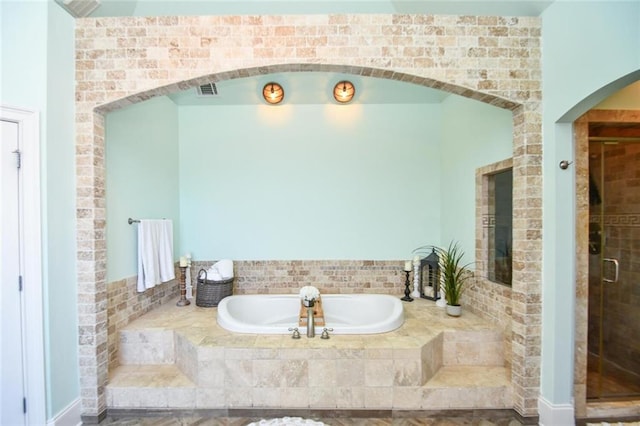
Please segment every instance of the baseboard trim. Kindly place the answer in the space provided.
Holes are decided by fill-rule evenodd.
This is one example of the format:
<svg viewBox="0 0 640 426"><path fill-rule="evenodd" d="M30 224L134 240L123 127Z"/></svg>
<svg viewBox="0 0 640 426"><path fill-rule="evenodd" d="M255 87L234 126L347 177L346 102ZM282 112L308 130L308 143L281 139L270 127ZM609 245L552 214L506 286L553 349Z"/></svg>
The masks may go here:
<svg viewBox="0 0 640 426"><path fill-rule="evenodd" d="M573 404L552 404L543 397L539 396L538 401L539 423L540 426L575 426L575 416Z"/></svg>
<svg viewBox="0 0 640 426"><path fill-rule="evenodd" d="M50 420L47 422L47 426L78 426L82 425L81 415L82 411L81 399L78 398L71 403Z"/></svg>

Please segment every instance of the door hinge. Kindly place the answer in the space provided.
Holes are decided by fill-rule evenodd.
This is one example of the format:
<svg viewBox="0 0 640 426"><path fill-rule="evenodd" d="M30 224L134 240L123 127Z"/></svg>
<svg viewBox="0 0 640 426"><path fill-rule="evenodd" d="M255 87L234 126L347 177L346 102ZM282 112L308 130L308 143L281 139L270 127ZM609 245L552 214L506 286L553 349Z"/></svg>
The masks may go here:
<svg viewBox="0 0 640 426"><path fill-rule="evenodd" d="M22 291L23 289L23 279L21 275L19 277L19 291Z"/></svg>
<svg viewBox="0 0 640 426"><path fill-rule="evenodd" d="M16 154L16 164L18 169L22 168L21 167L21 151L18 149L17 149L12 152L12 153Z"/></svg>
<svg viewBox="0 0 640 426"><path fill-rule="evenodd" d="M26 398L23 398L23 413L27 414L27 403Z"/></svg>

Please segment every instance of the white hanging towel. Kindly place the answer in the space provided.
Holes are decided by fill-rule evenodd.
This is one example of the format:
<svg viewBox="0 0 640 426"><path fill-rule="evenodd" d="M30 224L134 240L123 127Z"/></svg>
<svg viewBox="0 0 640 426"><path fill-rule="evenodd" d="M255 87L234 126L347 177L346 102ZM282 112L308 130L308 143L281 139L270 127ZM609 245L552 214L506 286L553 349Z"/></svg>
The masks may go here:
<svg viewBox="0 0 640 426"><path fill-rule="evenodd" d="M152 220L142 219L138 226L138 274L137 291L142 292L153 287L158 284L175 279L175 271L173 259L173 226L171 220Z"/></svg>

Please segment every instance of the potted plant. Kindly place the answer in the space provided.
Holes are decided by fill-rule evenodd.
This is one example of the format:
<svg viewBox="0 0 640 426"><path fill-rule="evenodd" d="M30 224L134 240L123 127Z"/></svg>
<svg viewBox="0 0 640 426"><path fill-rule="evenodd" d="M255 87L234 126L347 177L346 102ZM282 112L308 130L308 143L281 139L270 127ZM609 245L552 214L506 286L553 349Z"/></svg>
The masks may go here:
<svg viewBox="0 0 640 426"><path fill-rule="evenodd" d="M455 316L460 316L461 312L460 299L465 289L466 282L471 276L470 272L467 268L469 264L461 265L461 262L464 256L464 252L457 243L452 241L449 245L447 249L439 249L438 252L440 259L440 271L442 279L442 289L443 295L447 303L446 311L448 315Z"/></svg>

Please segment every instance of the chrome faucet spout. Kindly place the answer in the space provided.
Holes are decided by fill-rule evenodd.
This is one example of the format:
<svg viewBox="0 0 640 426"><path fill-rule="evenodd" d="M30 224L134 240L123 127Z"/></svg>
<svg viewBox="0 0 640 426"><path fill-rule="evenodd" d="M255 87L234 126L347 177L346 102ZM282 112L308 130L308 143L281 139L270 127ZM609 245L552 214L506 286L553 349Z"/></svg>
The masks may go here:
<svg viewBox="0 0 640 426"><path fill-rule="evenodd" d="M313 310L314 312L313 304L310 305L312 306L307 307L307 337L311 338L315 337L315 324L314 315Z"/></svg>

